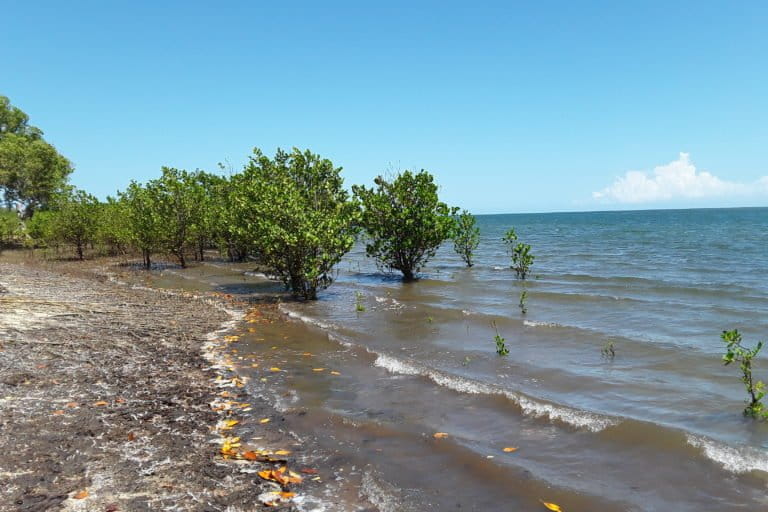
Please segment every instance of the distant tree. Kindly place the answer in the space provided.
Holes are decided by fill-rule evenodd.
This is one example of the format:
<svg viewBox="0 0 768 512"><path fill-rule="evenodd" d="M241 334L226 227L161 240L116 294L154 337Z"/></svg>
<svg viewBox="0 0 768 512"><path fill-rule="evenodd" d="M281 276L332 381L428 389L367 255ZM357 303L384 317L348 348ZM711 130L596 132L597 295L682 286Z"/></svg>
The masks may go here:
<svg viewBox="0 0 768 512"><path fill-rule="evenodd" d="M99 201L93 196L84 191L71 188L53 200L54 208L52 212L54 216L54 237L63 243L73 245L78 259L84 260L84 249L95 241L99 210Z"/></svg>
<svg viewBox="0 0 768 512"><path fill-rule="evenodd" d="M194 244L198 234L198 227L201 221L202 206L205 200L205 193L198 181L198 173L193 173L173 168L163 167L161 177L148 183L147 188L156 217L160 220L158 231L160 244L163 249L177 258L182 268L186 268L185 251Z"/></svg>
<svg viewBox="0 0 768 512"><path fill-rule="evenodd" d="M9 134L25 136L34 139L38 139L42 137L42 131L35 127L29 125L29 116L17 107L12 106L8 97L0 95L0 139Z"/></svg>
<svg viewBox="0 0 768 512"><path fill-rule="evenodd" d="M154 198L147 187L132 180L125 192L119 193L119 197L125 208L127 233L130 244L142 253L143 263L146 269L151 269L151 255L157 251L160 244L160 233L163 220L158 214L154 205Z"/></svg>
<svg viewBox="0 0 768 512"><path fill-rule="evenodd" d="M108 197L106 202L100 204L97 219L96 233L95 237L97 242L106 249L109 254L114 255L123 255L127 253L131 240L131 232L128 221L128 206L124 200Z"/></svg>
<svg viewBox="0 0 768 512"><path fill-rule="evenodd" d="M8 247L23 241L24 233L24 225L16 211L12 210L0 209L0 252L4 247Z"/></svg>
<svg viewBox="0 0 768 512"><path fill-rule="evenodd" d="M23 111L11 105L7 97L0 96L0 189L3 193L5 202L9 207L16 202L23 204L26 218L31 216L35 210L45 206L57 192L62 191L69 175L73 171L69 161L58 153L56 149L42 138L42 131L28 124L28 117Z"/></svg>
<svg viewBox="0 0 768 512"><path fill-rule="evenodd" d="M232 177L234 216L241 236L249 238L252 245L258 248L260 260L275 273L295 296L307 299L316 299L318 290L328 287L333 281L333 268L352 247L358 209L343 186L340 167L335 167L331 161L311 152L294 148L290 153L278 149L274 158L269 158L256 148L242 174Z"/></svg>
<svg viewBox="0 0 768 512"><path fill-rule="evenodd" d="M468 267L474 266L472 261L474 250L478 247L480 239L480 231L476 224L476 218L465 209L455 219L455 229L453 237L455 252L459 254Z"/></svg>
<svg viewBox="0 0 768 512"><path fill-rule="evenodd" d="M417 173L406 170L391 181L379 176L374 181L376 188L369 189L364 186L353 186L353 190L363 207L361 224L369 238L366 247L367 256L375 258L384 267L402 272L404 280L413 280L443 242L451 237L454 224L452 216L457 212L458 208L450 208L438 199L438 188L431 174L423 170Z"/></svg>

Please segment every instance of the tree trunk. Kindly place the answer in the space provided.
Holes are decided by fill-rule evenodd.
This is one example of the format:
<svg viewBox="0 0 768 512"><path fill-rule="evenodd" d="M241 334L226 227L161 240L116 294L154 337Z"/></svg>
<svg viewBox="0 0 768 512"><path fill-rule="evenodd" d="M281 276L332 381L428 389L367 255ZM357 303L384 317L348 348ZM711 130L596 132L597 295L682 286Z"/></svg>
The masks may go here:
<svg viewBox="0 0 768 512"><path fill-rule="evenodd" d="M83 244L80 242L78 242L77 245L77 255L78 259L82 261L84 258L83 248Z"/></svg>
<svg viewBox="0 0 768 512"><path fill-rule="evenodd" d="M151 265L150 254L149 250L144 249L143 251L144 265L147 270L151 270Z"/></svg>

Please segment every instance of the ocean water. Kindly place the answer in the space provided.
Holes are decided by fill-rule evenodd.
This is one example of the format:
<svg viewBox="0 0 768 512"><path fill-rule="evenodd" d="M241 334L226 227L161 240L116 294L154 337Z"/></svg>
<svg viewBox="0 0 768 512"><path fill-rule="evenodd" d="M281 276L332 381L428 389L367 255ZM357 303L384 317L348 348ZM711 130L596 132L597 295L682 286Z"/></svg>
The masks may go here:
<svg viewBox="0 0 768 512"><path fill-rule="evenodd" d="M478 216L481 238L474 268L466 268L446 243L416 282L406 283L376 267L359 243L340 265L337 280L315 303L285 302L280 306L289 323L246 335L250 355L285 370L265 383L251 378L251 392L268 397L287 414L302 418L302 434L365 470L360 484L376 496L382 510L544 510L539 500L558 503L565 510L701 511L768 510L768 425L742 417L745 395L737 366L723 367L721 330L739 328L749 346L768 337L768 209L764 208L497 215ZM252 293L264 285L262 277L244 274L244 266L214 263L187 270L184 277L230 293ZM512 225L536 256L531 278L517 281L500 237ZM511 352L504 358L495 353L493 322ZM756 361L756 377L768 380L768 352ZM604 358L600 349L612 342L616 357ZM528 295L526 315L517 306L523 289ZM358 293L366 310L355 310ZM433 439L435 431L449 434L445 439Z"/></svg>

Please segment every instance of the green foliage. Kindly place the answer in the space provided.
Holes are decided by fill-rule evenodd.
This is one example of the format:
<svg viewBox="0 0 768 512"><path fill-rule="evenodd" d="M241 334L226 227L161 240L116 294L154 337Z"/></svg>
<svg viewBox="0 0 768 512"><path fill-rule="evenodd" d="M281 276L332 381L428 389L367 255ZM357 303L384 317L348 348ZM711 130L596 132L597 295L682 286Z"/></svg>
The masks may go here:
<svg viewBox="0 0 768 512"><path fill-rule="evenodd" d="M295 148L289 153L279 150L273 159L264 155L257 148L242 174L233 177L233 209L240 235L247 238L258 249L261 262L270 268L298 298L316 299L318 290L328 287L333 281L333 268L351 248L354 241L358 209L343 186L343 180L340 174L341 168L334 167L332 162L308 151L303 152Z"/></svg>
<svg viewBox="0 0 768 512"><path fill-rule="evenodd" d="M84 259L84 250L87 245L94 243L98 221L99 203L95 197L82 190L71 189L54 200L54 236L58 241L74 246L78 259Z"/></svg>
<svg viewBox="0 0 768 512"><path fill-rule="evenodd" d="M523 290L520 295L519 303L519 307L523 315L527 314L527 290Z"/></svg>
<svg viewBox="0 0 768 512"><path fill-rule="evenodd" d="M131 229L127 222L128 216L128 206L125 201L108 197L106 203L100 204L97 216L96 232L95 237L98 244L105 248L108 254L113 255L122 255L126 254L129 248L131 240Z"/></svg>
<svg viewBox="0 0 768 512"><path fill-rule="evenodd" d="M501 336L499 332L495 320L491 324L495 331L494 341L496 346L496 353L501 356L505 356L509 354L509 351L505 343L506 339Z"/></svg>
<svg viewBox="0 0 768 512"><path fill-rule="evenodd" d="M515 271L518 279L525 280L530 271L530 268L533 264L535 257L531 253L531 245L518 242L518 237L514 228L510 228L506 233L502 240L510 251L512 264L511 266Z"/></svg>
<svg viewBox="0 0 768 512"><path fill-rule="evenodd" d="M0 209L0 251L5 247L19 244L23 242L25 234L24 225L16 211Z"/></svg>
<svg viewBox="0 0 768 512"><path fill-rule="evenodd" d="M42 138L42 131L28 124L28 116L18 108L11 106L7 97L0 96L0 188L8 205L18 202L25 206L26 217L30 217L35 210L46 206L56 193L62 191L68 176L73 171L70 162L58 153L54 147Z"/></svg>
<svg viewBox="0 0 768 512"><path fill-rule="evenodd" d="M607 359L613 360L615 356L615 349L613 341L607 341L603 346L601 350L601 356Z"/></svg>
<svg viewBox="0 0 768 512"><path fill-rule="evenodd" d="M210 200L207 214L211 221L211 230L212 238L219 247L221 252L225 253L231 261L244 261L249 253L255 252L253 245L253 238L248 230L241 227L241 220L237 213L235 184L241 181L214 175L209 175L208 189Z"/></svg>
<svg viewBox="0 0 768 512"><path fill-rule="evenodd" d="M159 221L156 231L159 248L176 257L181 267L186 269L186 252L193 243L200 237L205 237L202 221L202 208L205 203L205 191L200 182L200 176L198 172L192 173L179 169L163 167L161 177L151 181L147 184L147 191L150 201L150 207Z"/></svg>
<svg viewBox="0 0 768 512"><path fill-rule="evenodd" d="M438 199L438 188L431 174L423 170L417 173L406 170L390 182L380 175L374 181L376 188L369 189L364 186L353 186L353 191L362 204L363 210L361 223L369 238L366 245L367 256L375 258L386 268L401 271L405 280L413 280L429 259L433 257L440 245L452 236L454 224L452 216L457 212L457 208L450 208Z"/></svg>
<svg viewBox="0 0 768 512"><path fill-rule="evenodd" d="M141 251L145 268L149 269L151 265L151 255L159 249L163 219L159 217L154 207L154 197L147 187L132 181L125 192L119 193L120 202L124 205L128 239L131 245Z"/></svg>
<svg viewBox="0 0 768 512"><path fill-rule="evenodd" d="M364 304L363 303L363 295L361 292L357 291L355 293L355 310L358 312L364 312L366 309Z"/></svg>
<svg viewBox="0 0 768 512"><path fill-rule="evenodd" d="M723 331L721 335L721 339L726 345L726 353L723 357L724 365L729 365L734 362L739 363L742 376L742 381L749 396L746 408L743 410L745 415L760 419L768 419L768 409L765 408L761 400L765 395L765 384L761 381L755 381L752 372L753 368L752 364L754 359L763 347L763 342L761 341L752 349L742 346L742 335L735 329L730 331Z"/></svg>
<svg viewBox="0 0 768 512"><path fill-rule="evenodd" d="M55 212L44 210L38 210L31 218L26 221L26 227L27 233L34 245L40 247L50 247L58 245L58 240L56 239L55 222L56 216Z"/></svg>
<svg viewBox="0 0 768 512"><path fill-rule="evenodd" d="M473 267L472 259L474 250L478 247L480 239L480 231L476 224L476 218L465 209L455 219L455 229L453 237L455 252L459 254L468 267Z"/></svg>

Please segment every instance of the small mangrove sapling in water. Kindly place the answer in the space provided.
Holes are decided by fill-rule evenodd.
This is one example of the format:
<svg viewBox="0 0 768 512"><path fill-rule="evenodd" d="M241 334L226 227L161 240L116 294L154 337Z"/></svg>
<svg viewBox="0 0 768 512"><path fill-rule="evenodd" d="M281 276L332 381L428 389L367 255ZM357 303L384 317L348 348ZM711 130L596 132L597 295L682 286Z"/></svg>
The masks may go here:
<svg viewBox="0 0 768 512"><path fill-rule="evenodd" d="M472 261L474 250L478 247L480 239L480 231L476 224L476 218L466 210L463 210L460 215L455 217L455 223L453 240L455 252L459 255L468 267L474 266Z"/></svg>
<svg viewBox="0 0 768 512"><path fill-rule="evenodd" d="M505 343L506 340L500 335L495 320L491 324L494 329L496 334L495 333L494 339L496 346L496 350L497 354L501 356L505 356L509 354L509 351Z"/></svg>
<svg viewBox="0 0 768 512"><path fill-rule="evenodd" d="M609 341L601 348L601 354L604 358L608 359L613 360L615 356L615 350L613 341Z"/></svg>
<svg viewBox="0 0 768 512"><path fill-rule="evenodd" d="M517 277L522 280L525 280L530 271L530 268L533 264L535 257L531 252L531 246L527 244L518 241L518 237L514 228L510 228L505 234L502 240L507 246L511 253L511 268L515 270Z"/></svg>
<svg viewBox="0 0 768 512"><path fill-rule="evenodd" d="M519 301L519 306L523 315L527 314L527 290L523 290L521 293Z"/></svg>
<svg viewBox="0 0 768 512"><path fill-rule="evenodd" d="M723 331L721 335L721 339L726 345L726 353L723 357L724 365L728 365L734 362L739 363L742 374L742 379L749 397L747 401L747 405L744 411L744 415L760 419L768 419L768 410L766 410L761 400L765 395L765 384L761 381L755 381L752 372L752 361L758 354L763 346L762 340L752 349L741 346L742 336L736 329L730 331Z"/></svg>
<svg viewBox="0 0 768 512"><path fill-rule="evenodd" d="M363 295L360 291L356 291L355 294L355 310L358 312L364 312L366 309L363 303Z"/></svg>

